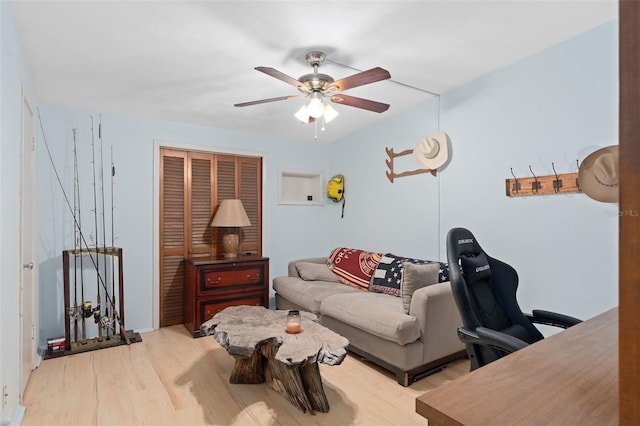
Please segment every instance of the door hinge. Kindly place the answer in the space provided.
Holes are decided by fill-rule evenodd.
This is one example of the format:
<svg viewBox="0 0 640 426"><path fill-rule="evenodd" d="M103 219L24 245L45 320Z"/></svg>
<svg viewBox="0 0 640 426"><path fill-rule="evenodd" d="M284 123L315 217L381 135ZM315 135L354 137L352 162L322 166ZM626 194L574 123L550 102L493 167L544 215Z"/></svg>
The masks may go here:
<svg viewBox="0 0 640 426"><path fill-rule="evenodd" d="M2 409L4 409L5 408L7 404L8 394L8 389L7 385L3 385L2 390Z"/></svg>

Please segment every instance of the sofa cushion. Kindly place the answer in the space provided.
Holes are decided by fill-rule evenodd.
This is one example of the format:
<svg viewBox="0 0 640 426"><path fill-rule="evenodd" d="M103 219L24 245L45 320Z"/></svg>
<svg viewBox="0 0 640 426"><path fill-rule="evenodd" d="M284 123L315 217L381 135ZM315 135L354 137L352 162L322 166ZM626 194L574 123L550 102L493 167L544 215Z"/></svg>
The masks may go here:
<svg viewBox="0 0 640 426"><path fill-rule="evenodd" d="M320 305L321 316L328 316L379 337L403 345L416 341L421 335L419 324L416 318L405 313L401 299L386 294L356 291L351 293L333 295L325 298Z"/></svg>
<svg viewBox="0 0 640 426"><path fill-rule="evenodd" d="M401 296L400 287L402 276L402 262L410 262L416 264L429 264L434 263L439 264L439 282L444 282L449 280L448 273L448 267L447 263L416 259L395 255L391 253L387 253L382 256L374 273L369 287L369 291L380 293L390 294L399 297Z"/></svg>
<svg viewBox="0 0 640 426"><path fill-rule="evenodd" d="M407 314L410 312L411 301L413 294L417 289L425 287L432 284L437 284L439 275L440 267L439 263L421 264L416 264L406 261L402 263L403 271L400 291L404 309Z"/></svg>
<svg viewBox="0 0 640 426"><path fill-rule="evenodd" d="M334 282L324 281L304 281L299 278L291 277L278 277L273 280L273 290L281 295L291 302L303 308L308 311L316 314L320 314L320 304L324 298L336 294L341 294L355 292L360 292L351 287Z"/></svg>
<svg viewBox="0 0 640 426"><path fill-rule="evenodd" d="M342 247L338 247L331 252L328 262L329 267L342 283L361 290L368 290L369 284L374 271L379 263L382 253L368 252L361 250Z"/></svg>
<svg viewBox="0 0 640 426"><path fill-rule="evenodd" d="M320 280L318 281L340 282L337 277L329 268L327 264L314 263L310 262L297 262L296 266L298 273L301 278L306 281L313 281Z"/></svg>

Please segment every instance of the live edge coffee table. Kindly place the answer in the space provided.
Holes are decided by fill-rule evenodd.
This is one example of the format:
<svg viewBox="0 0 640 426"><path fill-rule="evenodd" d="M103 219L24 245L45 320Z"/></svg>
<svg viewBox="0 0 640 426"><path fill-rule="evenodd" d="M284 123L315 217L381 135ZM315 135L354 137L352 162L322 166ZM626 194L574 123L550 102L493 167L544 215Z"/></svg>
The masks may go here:
<svg viewBox="0 0 640 426"><path fill-rule="evenodd" d="M339 365L345 357L348 340L316 322L316 315L306 312L301 312L301 333L290 334L285 331L287 311L273 311L260 306L233 306L225 309L201 325L201 335L213 335L216 341L234 357L235 363L230 379L231 384L250 384L267 383L268 387L283 395L295 406L304 412L309 411L312 415L316 411L325 413L329 411L329 405L323 388L318 364Z"/></svg>

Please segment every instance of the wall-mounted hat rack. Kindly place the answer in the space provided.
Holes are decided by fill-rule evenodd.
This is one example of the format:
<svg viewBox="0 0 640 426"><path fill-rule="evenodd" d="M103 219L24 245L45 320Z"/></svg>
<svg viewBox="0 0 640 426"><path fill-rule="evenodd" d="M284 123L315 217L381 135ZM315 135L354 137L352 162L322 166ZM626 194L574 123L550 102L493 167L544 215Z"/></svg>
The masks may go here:
<svg viewBox="0 0 640 426"><path fill-rule="evenodd" d="M514 175L512 167L511 171L513 178L506 178L506 196L511 197L541 195L566 194L582 192L579 185L578 176L578 172L557 174L555 170L555 166L552 162L552 167L554 174L550 175L536 176L530 165L529 167L532 177L526 177L518 178Z"/></svg>
<svg viewBox="0 0 640 426"><path fill-rule="evenodd" d="M434 176L438 175L436 170L423 169L419 169L397 173L394 172L394 158L409 155L413 153L413 149L405 150L399 153L395 153L392 148L385 148L387 154L389 159L385 160L387 166L389 170L385 174L392 184L394 179L412 175L430 173Z"/></svg>

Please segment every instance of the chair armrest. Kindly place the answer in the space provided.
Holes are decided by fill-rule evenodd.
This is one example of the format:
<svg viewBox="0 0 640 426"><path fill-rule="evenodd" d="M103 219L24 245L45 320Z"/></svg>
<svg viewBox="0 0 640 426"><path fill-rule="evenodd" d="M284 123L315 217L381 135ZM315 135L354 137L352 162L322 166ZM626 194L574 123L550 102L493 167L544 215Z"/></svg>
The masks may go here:
<svg viewBox="0 0 640 426"><path fill-rule="evenodd" d="M477 327L475 332L460 326L458 330L458 337L466 344L477 344L489 347L507 353L512 353L529 345L527 343L521 340L508 334L482 327Z"/></svg>
<svg viewBox="0 0 640 426"><path fill-rule="evenodd" d="M562 314L549 311L541 310L533 310L532 315L526 314L527 318L533 323L548 325L563 328L568 328L581 322L582 320L569 316Z"/></svg>

